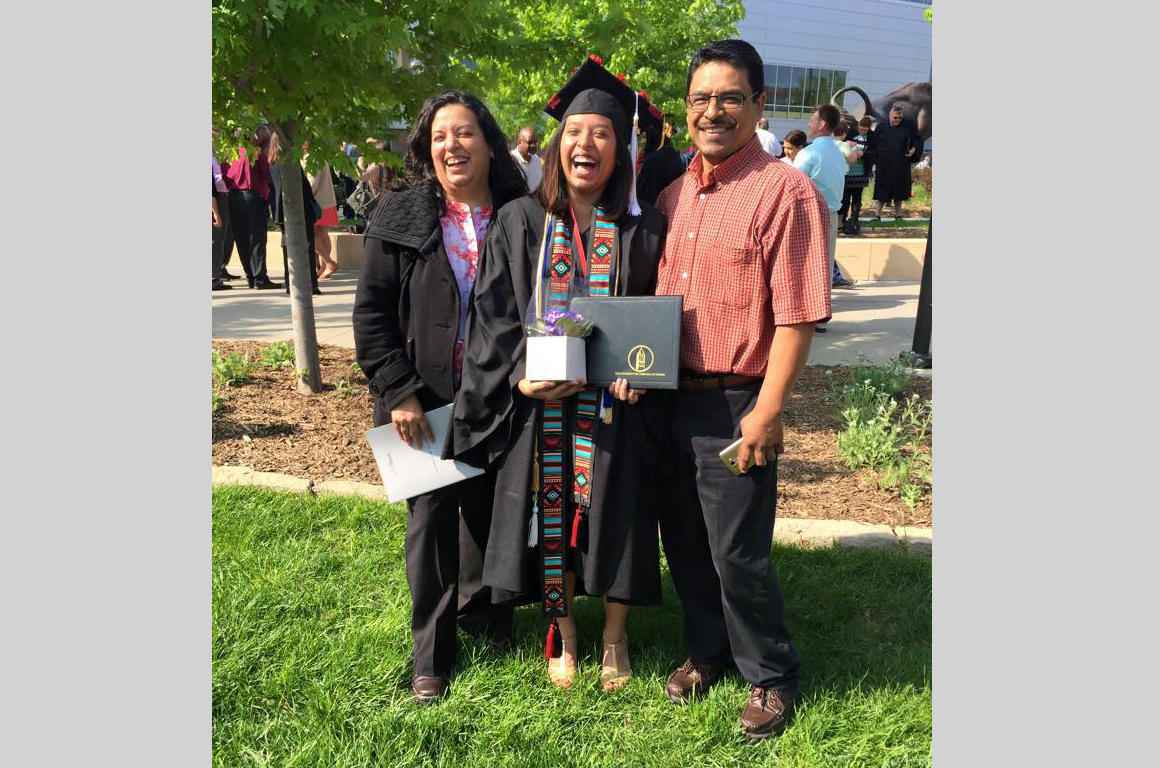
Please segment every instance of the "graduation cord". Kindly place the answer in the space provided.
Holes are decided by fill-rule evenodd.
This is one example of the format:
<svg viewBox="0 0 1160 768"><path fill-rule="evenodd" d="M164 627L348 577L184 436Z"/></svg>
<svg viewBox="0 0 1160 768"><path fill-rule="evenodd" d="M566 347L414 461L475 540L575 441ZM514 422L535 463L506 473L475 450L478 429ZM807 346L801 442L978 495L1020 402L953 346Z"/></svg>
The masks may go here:
<svg viewBox="0 0 1160 768"><path fill-rule="evenodd" d="M534 456L538 469L538 492L532 491L538 500L542 593L542 610L551 617L567 616L568 611L565 589L565 577L570 549L578 548L586 511L590 508L594 452L594 438L603 404L603 388L588 388L566 401L545 401L540 404L541 419L538 452ZM568 222L547 214L536 275L535 300L537 318L542 318L545 305L552 310L568 310L572 281L577 273L572 244L576 226L569 231ZM586 250L577 237L578 250L586 256L588 293L593 296L610 296L614 282L613 271L619 264L619 230L597 206ZM568 499L576 506L571 521L565 518ZM571 419L572 440L566 440L565 419ZM544 278L548 281L548 298L544 300Z"/></svg>

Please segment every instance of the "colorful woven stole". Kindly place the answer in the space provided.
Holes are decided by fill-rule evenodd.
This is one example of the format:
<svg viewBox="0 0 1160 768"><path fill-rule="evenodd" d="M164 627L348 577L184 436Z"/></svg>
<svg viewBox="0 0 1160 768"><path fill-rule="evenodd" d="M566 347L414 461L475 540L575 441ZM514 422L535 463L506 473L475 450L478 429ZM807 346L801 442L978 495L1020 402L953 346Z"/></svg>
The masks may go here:
<svg viewBox="0 0 1160 768"><path fill-rule="evenodd" d="M539 499L543 610L550 616L567 616L564 575L567 565L568 548L577 546L581 520L591 503L595 431L598 423L602 389L591 388L576 394L571 446L565 442L564 421L568 414L568 401L544 401L539 451ZM571 232L567 221L549 215L545 225L545 238L540 255L541 267L537 271L536 307L540 317L547 311L569 309L572 283L576 276ZM587 281L589 296L609 296L614 285L619 243L617 226L597 207L587 249L579 243L580 252L587 255ZM566 495L564 466L571 468L571 495L575 513L570 525L566 525ZM541 289L547 277L547 296Z"/></svg>

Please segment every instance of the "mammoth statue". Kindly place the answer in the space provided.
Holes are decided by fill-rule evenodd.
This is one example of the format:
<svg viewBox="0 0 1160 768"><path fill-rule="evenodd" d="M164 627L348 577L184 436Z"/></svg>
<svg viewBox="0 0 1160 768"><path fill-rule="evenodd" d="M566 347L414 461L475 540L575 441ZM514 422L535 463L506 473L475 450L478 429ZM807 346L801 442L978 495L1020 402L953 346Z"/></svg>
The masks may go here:
<svg viewBox="0 0 1160 768"><path fill-rule="evenodd" d="M868 115L877 121L885 121L892 104L899 104L903 111L903 118L914 122L921 137L925 140L932 137L932 87L930 82L911 82L897 88L884 96L872 101L864 90L856 86L849 86L841 89L832 96L831 103L841 109L843 95L848 92L856 93L863 101L865 107L852 111L856 118Z"/></svg>

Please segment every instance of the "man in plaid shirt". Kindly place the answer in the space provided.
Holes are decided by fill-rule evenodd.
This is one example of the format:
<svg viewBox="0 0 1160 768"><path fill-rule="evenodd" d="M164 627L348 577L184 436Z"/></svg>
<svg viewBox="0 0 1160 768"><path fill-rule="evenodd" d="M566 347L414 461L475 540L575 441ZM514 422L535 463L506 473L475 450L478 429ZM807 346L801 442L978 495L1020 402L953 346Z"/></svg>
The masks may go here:
<svg viewBox="0 0 1160 768"><path fill-rule="evenodd" d="M711 43L695 54L689 66L686 95L688 131L698 151L685 173L662 192L656 206L669 218L666 245L659 267L656 294L683 295L680 390L655 393L644 399L655 442L649 449L662 476L657 488L663 543L683 609L688 658L669 678L666 694L675 702L685 702L708 690L731 659L752 689L739 723L747 736L757 740L779 731L790 717L796 699L799 661L783 621L783 601L771 560L777 457L783 450L782 414L794 381L806 363L815 324L829 319L828 206L805 174L765 153L755 132L766 99L761 57L751 45L738 39ZM718 454L740 438L737 476L728 469Z"/></svg>

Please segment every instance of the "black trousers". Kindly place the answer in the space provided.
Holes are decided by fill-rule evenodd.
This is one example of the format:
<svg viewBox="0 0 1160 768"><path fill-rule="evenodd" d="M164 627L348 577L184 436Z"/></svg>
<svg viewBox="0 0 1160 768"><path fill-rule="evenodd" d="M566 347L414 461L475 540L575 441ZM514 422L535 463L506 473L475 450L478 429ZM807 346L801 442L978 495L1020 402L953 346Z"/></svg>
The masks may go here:
<svg viewBox="0 0 1160 768"><path fill-rule="evenodd" d="M213 278L216 279L221 271L224 271L234 249L233 234L231 223L230 201L228 192L216 192L215 197L218 204L219 213L222 221L222 227L214 229L214 258Z"/></svg>
<svg viewBox="0 0 1160 768"><path fill-rule="evenodd" d="M697 392L649 393L661 412L649 415L653 424L660 424L660 437L668 439L667 455L672 472L659 486L663 497L659 507L662 542L683 610L685 638L689 656L700 662L726 663L731 657L742 677L751 684L772 687L796 685L800 662L783 619L783 599L771 558L776 490L776 460L772 460L764 467L754 467L742 476L731 475L717 454L740 436L739 421L755 404L760 385Z"/></svg>
<svg viewBox="0 0 1160 768"><path fill-rule="evenodd" d="M848 212L853 220L857 220L860 216L862 201L862 196L865 185L854 187L847 182L844 188L842 201L838 212L840 222L846 222Z"/></svg>
<svg viewBox="0 0 1160 768"><path fill-rule="evenodd" d="M457 618L484 624L497 631L510 631L513 609L509 606L492 605L489 588L482 584L483 559L490 527L495 475L489 473L409 500L406 540L406 571L412 597L413 670L416 676L450 676L455 660Z"/></svg>
<svg viewBox="0 0 1160 768"><path fill-rule="evenodd" d="M229 198L227 193L216 192L214 196L218 206L219 213L222 223L222 227L212 227L211 268L212 279L217 280L226 263L233 249Z"/></svg>
<svg viewBox="0 0 1160 768"><path fill-rule="evenodd" d="M267 203L260 195L248 190L231 190L229 194L231 221L231 226L234 232L234 240L248 281L265 282L268 278L266 264L266 242L269 213Z"/></svg>

